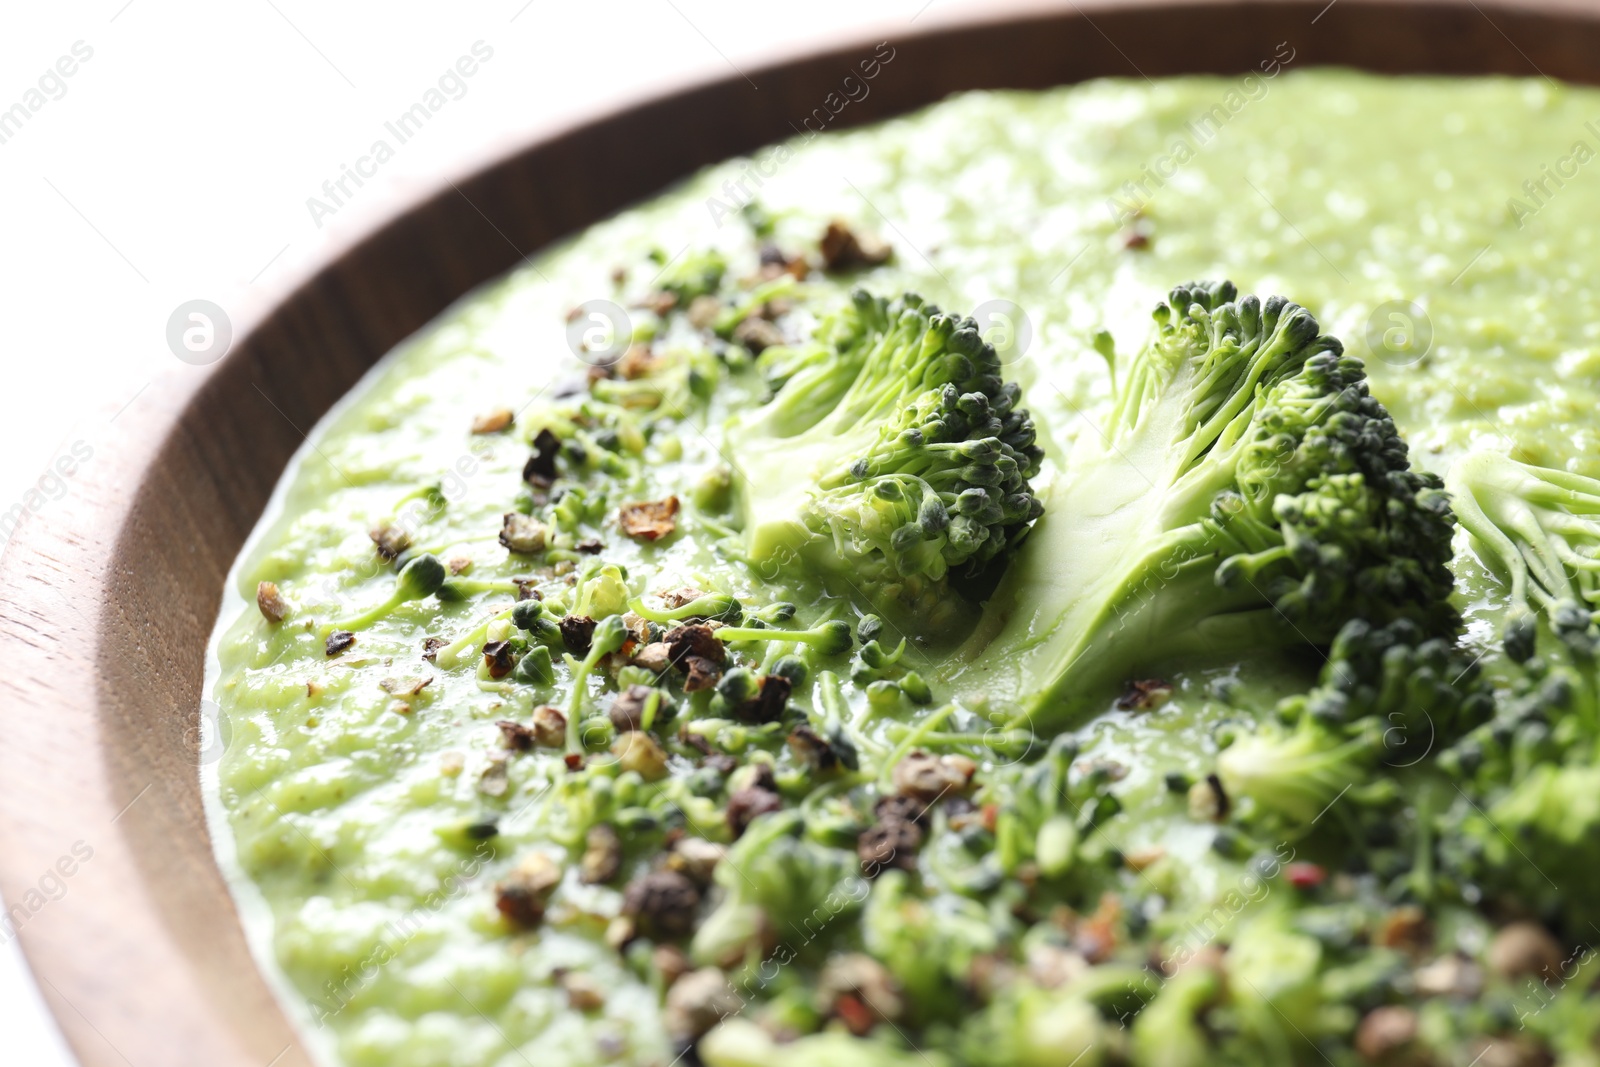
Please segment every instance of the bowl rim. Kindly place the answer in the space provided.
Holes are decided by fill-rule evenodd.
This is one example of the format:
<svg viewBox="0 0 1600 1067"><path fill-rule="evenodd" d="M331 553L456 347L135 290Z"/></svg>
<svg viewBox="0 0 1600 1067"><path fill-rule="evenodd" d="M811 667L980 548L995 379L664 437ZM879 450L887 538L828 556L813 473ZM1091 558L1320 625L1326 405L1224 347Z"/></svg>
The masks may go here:
<svg viewBox="0 0 1600 1067"><path fill-rule="evenodd" d="M225 359L206 368L169 367L121 411L109 400L92 415L103 459L84 465L70 493L44 510L26 513L0 557L0 629L10 654L9 689L0 711L0 885L13 914L40 892L41 877L60 871L72 916L28 907L21 921L9 915L0 934L19 936L30 967L69 1044L84 1065L165 1063L185 1067L280 1067L312 1063L260 973L222 980L197 966L210 938L236 961L243 941L233 900L212 902L234 925L208 933L175 931L174 913L195 901L157 899L174 888L151 878L150 844L177 825L202 836L205 855L212 855L206 828L189 814L153 822L146 813L177 811L199 796L199 776L191 758L189 779L168 782L155 772L140 790L112 741L157 733L177 718L197 716L204 648L173 670L187 677L188 709L154 709L108 687L105 655L133 637L159 643L158 625L129 611L116 595L127 588L131 537L162 521L146 507L175 451L205 449L203 440L186 439L219 383L239 378L258 340L278 317L307 300L389 234L422 234L445 201L483 187L540 152L653 109L667 115L747 93L746 74L760 83L852 61L883 38L885 26L856 29L837 41L774 50L741 74L710 70L674 78L616 101L580 110L545 128L496 139L427 188L394 191L356 225L334 232L318 257L238 294L230 306L236 338ZM1574 0L1009 0L990 9L934 19L891 37L896 49L931 58L985 35L1020 42L1028 32L1069 27L1105 37L1131 75L1143 73L1101 29L1106 20L1212 12L1233 19L1317 16L1331 38L1373 19L1484 18L1506 45L1483 36L1488 71L1525 59L1528 73L1543 73L1502 27L1506 22L1581 30L1600 40L1600 9ZM878 120L940 98L912 91L843 124ZM1600 81L1600 61L1574 57L1552 65L1572 81ZM219 583L206 599L212 615L194 621L209 634L221 599ZM354 353L357 371L383 357L387 347ZM68 876L63 865L81 843L92 852ZM229 560L260 515L233 516L241 531ZM650 179L658 190L692 172L693 166ZM573 221L566 232L576 232L626 204ZM504 270L498 267L456 288L456 298ZM449 306L447 298L421 315L424 323ZM771 134L740 151L783 138L775 123ZM725 145L697 166L731 156ZM282 473L282 466L264 474L269 488Z"/></svg>

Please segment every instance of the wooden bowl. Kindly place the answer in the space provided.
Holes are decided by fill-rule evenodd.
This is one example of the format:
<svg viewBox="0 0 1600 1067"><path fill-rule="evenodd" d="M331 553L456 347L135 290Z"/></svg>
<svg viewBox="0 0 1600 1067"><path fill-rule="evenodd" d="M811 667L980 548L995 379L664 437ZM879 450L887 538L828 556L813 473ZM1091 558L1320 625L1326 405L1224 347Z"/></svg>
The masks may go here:
<svg viewBox="0 0 1600 1067"><path fill-rule="evenodd" d="M96 1067L281 1067L311 1063L252 960L209 843L195 763L203 657L229 567L305 430L377 359L465 292L557 238L583 228L700 167L787 137L872 43L862 41L750 71L758 92L740 75L696 85L542 137L420 203L398 206L391 220L306 277L233 310L237 338L228 357L204 371L178 366L112 423L112 436L78 472L69 495L26 519L0 565L0 620L8 682L0 711L0 887L44 994L82 1063ZM1540 74L1578 82L1600 82L1600 9L1567 0L1178 0L1132 3L1069 0L1063 9L1026 7L892 37L895 73L840 117L851 125L879 119L978 87L1042 88L1092 77L1246 72L1284 40L1298 51L1297 65L1338 64L1385 72Z"/></svg>

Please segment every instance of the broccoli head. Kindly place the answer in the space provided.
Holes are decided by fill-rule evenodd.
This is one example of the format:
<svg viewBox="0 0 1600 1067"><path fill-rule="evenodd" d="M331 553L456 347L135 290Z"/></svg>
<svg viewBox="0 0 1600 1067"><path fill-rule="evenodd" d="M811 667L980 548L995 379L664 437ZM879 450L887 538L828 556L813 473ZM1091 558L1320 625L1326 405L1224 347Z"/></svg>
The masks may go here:
<svg viewBox="0 0 1600 1067"><path fill-rule="evenodd" d="M1562 918L1579 937L1600 919L1600 908L1591 896L1571 889L1587 882L1600 859L1600 680L1593 662L1592 623L1585 630L1569 629L1559 622L1544 633L1531 629L1516 667L1500 664L1501 684L1493 718L1468 732L1439 755L1438 766L1457 783L1460 794L1443 817L1439 836L1442 866L1461 885L1474 887L1484 898L1545 916Z"/></svg>
<svg viewBox="0 0 1600 1067"><path fill-rule="evenodd" d="M1408 766L1410 758L1433 750L1436 743L1447 743L1493 715L1494 694L1480 676L1477 663L1445 638L1427 637L1415 623L1402 619L1380 628L1358 619L1346 624L1332 644L1317 687L1304 696L1291 697L1280 703L1280 716L1291 719L1307 716L1325 724L1352 727L1366 719L1382 729L1386 763Z"/></svg>
<svg viewBox="0 0 1600 1067"><path fill-rule="evenodd" d="M1368 781L1380 744L1377 734L1365 727L1351 735L1307 719L1289 727L1275 721L1235 741L1217 757L1217 777L1229 799L1246 798L1253 804L1246 815L1279 819L1293 826L1310 825L1347 790Z"/></svg>
<svg viewBox="0 0 1600 1067"><path fill-rule="evenodd" d="M1446 866L1501 903L1511 901L1536 914L1563 917L1580 938L1600 919L1600 909L1592 897L1574 888L1589 884L1600 861L1600 767L1581 758L1562 763L1541 763L1527 767L1525 773L1490 802L1481 803L1462 798L1446 822L1453 832L1446 836Z"/></svg>
<svg viewBox="0 0 1600 1067"><path fill-rule="evenodd" d="M1358 619L1347 623L1332 644L1317 687L1279 702L1277 719L1236 740L1217 757L1216 774L1229 800L1239 802L1242 817L1299 828L1316 821L1329 805L1348 792L1357 802L1389 799L1391 783L1378 771L1408 768L1490 718L1494 712L1494 693L1480 676L1476 662L1442 638L1425 638L1421 627L1405 618L1380 628Z"/></svg>
<svg viewBox="0 0 1600 1067"><path fill-rule="evenodd" d="M1029 484L1042 460L1030 414L1018 408L1019 387L1003 381L996 351L980 338L976 322L940 311L912 293L888 300L857 290L847 305L823 321L812 344L774 347L762 352L761 365L774 392L765 404L730 421L727 438L738 474L745 533L752 563L784 558L791 552L824 570L849 572L861 579L941 581L953 567L979 568L1014 546L1042 509Z"/></svg>
<svg viewBox="0 0 1600 1067"><path fill-rule="evenodd" d="M1363 364L1320 330L1310 311L1276 296L1262 302L1224 282L1179 286L1155 312L1156 337L1121 373L1107 421L1080 434L1045 502L1044 515L1020 549L946 678L964 699L1056 722L1161 661L1192 655L1228 658L1296 645L1326 646L1353 617L1379 624L1409 618L1427 635L1453 635L1460 622L1449 602L1452 516L1439 479L1410 469L1406 446L1385 408L1368 393Z"/></svg>

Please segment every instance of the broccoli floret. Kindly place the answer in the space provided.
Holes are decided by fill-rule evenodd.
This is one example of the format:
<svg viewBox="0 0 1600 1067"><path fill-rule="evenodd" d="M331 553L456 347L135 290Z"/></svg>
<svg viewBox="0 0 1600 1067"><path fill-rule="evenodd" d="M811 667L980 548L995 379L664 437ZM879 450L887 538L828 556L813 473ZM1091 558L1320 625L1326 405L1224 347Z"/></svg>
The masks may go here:
<svg viewBox="0 0 1600 1067"><path fill-rule="evenodd" d="M596 411L602 425L612 423L629 451L643 451L642 429L633 421L636 412L639 418L656 417L683 419L697 413L724 375L711 353L698 349L671 348L652 355L649 362L632 377L597 378L590 386L590 394L604 405Z"/></svg>
<svg viewBox="0 0 1600 1067"><path fill-rule="evenodd" d="M1493 693L1479 675L1476 663L1440 638L1424 639L1419 625L1403 619L1379 628L1357 619L1347 623L1333 643L1315 689L1279 702L1277 719L1240 738L1218 755L1216 773L1229 801L1246 800L1244 816L1300 826L1311 823L1347 790L1358 802L1390 798L1390 782L1377 774L1381 766L1397 770L1414 764L1490 717L1494 708Z"/></svg>
<svg viewBox="0 0 1600 1067"><path fill-rule="evenodd" d="M712 878L722 891L721 900L694 935L689 952L698 963L726 965L745 959L748 952L760 944L763 934L776 935L803 946L810 943L821 929L843 914L854 914L865 894L850 853L827 847L799 835L801 820L798 811L767 814L756 819L717 866Z"/></svg>
<svg viewBox="0 0 1600 1067"><path fill-rule="evenodd" d="M1509 585L1510 605L1504 630L1506 652L1513 660L1524 661L1533 653L1534 614L1542 612L1562 639L1577 652L1586 644L1591 654L1597 641L1594 624L1600 620L1600 480L1551 469L1531 466L1493 452L1474 452L1454 463L1446 480L1457 515L1482 563Z"/></svg>
<svg viewBox="0 0 1600 1067"><path fill-rule="evenodd" d="M1009 985L982 1012L975 1014L963 1029L960 1046L964 1061L979 1067L1099 1067L1109 1056L1109 1027L1094 1005L1071 989L1045 989L1026 981Z"/></svg>
<svg viewBox="0 0 1600 1067"><path fill-rule="evenodd" d="M1280 817L1292 825L1312 824L1344 791L1367 782L1381 742L1372 730L1362 730L1352 737L1307 718L1291 728L1273 722L1237 740L1217 757L1217 776L1230 800L1247 797L1261 814Z"/></svg>
<svg viewBox="0 0 1600 1067"><path fill-rule="evenodd" d="M817 1064L827 1064L831 1067L946 1067L949 1061L936 1051L906 1047L903 1039L886 1026L864 1037L855 1036L845 1029L830 1029L796 1038L786 1032L779 1040L760 1025L740 1016L730 1015L700 1041L695 1050L698 1060L708 1067L812 1067ZM1097 1067L1086 1060L1078 1067Z"/></svg>
<svg viewBox="0 0 1600 1067"><path fill-rule="evenodd" d="M1014 546L1041 510L1029 481L1038 471L1042 456L1028 412L1018 409L1019 387L1003 381L996 352L980 338L976 322L943 312L911 293L891 301L857 290L849 304L823 322L812 345L763 352L762 366L775 392L766 404L729 422L728 442L737 469L748 556L756 563L798 555L825 571L848 574L854 583L899 595L899 580L940 581L952 568L978 569Z"/></svg>
<svg viewBox="0 0 1600 1067"><path fill-rule="evenodd" d="M1220 976L1209 967L1195 966L1182 971L1164 984L1156 998L1138 1016L1132 1029L1132 1044L1135 1062L1152 1067L1202 1067L1213 1059L1207 1036L1196 1017L1221 994Z"/></svg>
<svg viewBox="0 0 1600 1067"><path fill-rule="evenodd" d="M925 1021L951 1017L961 1005L960 983L978 957L996 951L1000 941L989 914L980 904L967 898L944 893L929 900L917 891L906 871L891 869L882 872L873 884L861 921L863 942L868 951L883 962L907 996L913 1011Z"/></svg>
<svg viewBox="0 0 1600 1067"><path fill-rule="evenodd" d="M979 799L999 806L995 823L995 864L1008 877L1030 862L1046 882L1056 882L1070 874L1079 860L1080 844L1094 835L1097 827L1120 810L1120 804L1107 790L1109 775L1103 768L1074 776L1071 769L1080 749L1074 738L1066 734L1052 740L1043 758L1031 764L1019 762L995 771Z"/></svg>
<svg viewBox="0 0 1600 1067"><path fill-rule="evenodd" d="M662 265L653 286L659 291L673 294L681 304L686 304L696 297L715 293L720 286L727 267L726 259L722 252L713 248L691 250L671 259L661 250L650 253L652 261Z"/></svg>
<svg viewBox="0 0 1600 1067"><path fill-rule="evenodd" d="M1525 774L1487 805L1463 803L1455 813L1454 837L1446 860L1475 883L1500 897L1508 894L1538 914L1563 915L1577 932L1589 929L1591 923L1600 922L1600 909L1588 894L1570 892L1570 886L1587 884L1600 864L1600 767L1580 760L1559 765L1543 764L1527 768Z"/></svg>
<svg viewBox="0 0 1600 1067"><path fill-rule="evenodd" d="M1385 762L1395 766L1406 765L1489 718L1494 712L1493 693L1480 677L1476 657L1469 657L1444 638L1425 638L1419 626L1401 619L1385 627L1375 627L1362 620L1353 620L1342 629L1331 646L1317 686L1303 697L1290 697L1280 704L1280 716L1290 720L1306 715L1325 724L1354 727L1367 720L1381 730Z"/></svg>
<svg viewBox="0 0 1600 1067"><path fill-rule="evenodd" d="M1239 930L1224 958L1225 979L1231 1005L1239 1023L1238 1032L1225 1040L1216 1061L1227 1063L1298 1063L1294 1050L1322 1036L1325 1015L1317 977L1323 964L1322 949L1316 939L1293 928L1293 913L1281 904L1255 916Z"/></svg>
<svg viewBox="0 0 1600 1067"><path fill-rule="evenodd" d="M1500 664L1495 672L1505 687L1498 694L1496 715L1441 752L1437 764L1458 784L1461 794L1442 818L1439 836L1442 868L1462 885L1475 887L1484 897L1539 914L1562 918L1578 933L1600 922L1600 907L1593 898L1567 889L1585 881L1600 863L1600 722L1600 678L1594 662L1595 628L1588 613L1571 601L1553 601L1539 617L1527 606L1512 618L1527 624L1525 632L1507 633L1507 651L1523 640L1527 645L1511 655L1517 665ZM1551 625L1534 625L1541 616Z"/></svg>
<svg viewBox="0 0 1600 1067"><path fill-rule="evenodd" d="M1387 411L1368 393L1363 364L1320 330L1311 312L1282 298L1238 297L1231 282L1182 285L1155 311L1156 338L1117 375L1115 405L1106 421L1081 433L1033 531L1009 566L977 629L946 674L965 701L1012 706L1022 716L1059 724L1103 694L1161 661L1188 654L1228 659L1296 645L1325 646L1351 618L1414 620L1426 635L1454 635L1460 622L1449 602L1452 517L1439 479L1410 469L1406 446Z"/></svg>

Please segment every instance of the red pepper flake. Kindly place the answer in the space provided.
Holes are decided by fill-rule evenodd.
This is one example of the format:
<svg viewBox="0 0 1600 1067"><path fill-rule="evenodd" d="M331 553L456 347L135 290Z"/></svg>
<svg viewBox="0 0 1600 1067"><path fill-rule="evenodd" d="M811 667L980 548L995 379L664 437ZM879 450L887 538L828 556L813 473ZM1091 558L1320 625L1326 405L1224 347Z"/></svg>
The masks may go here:
<svg viewBox="0 0 1600 1067"><path fill-rule="evenodd" d="M878 1021L876 1014L867 1007L858 996L851 993L843 993L835 1001L833 1007L834 1012L855 1037L864 1037Z"/></svg>
<svg viewBox="0 0 1600 1067"><path fill-rule="evenodd" d="M675 531L675 516L679 509L679 499L674 495L660 501L628 503L622 507L619 514L619 522L624 533L631 537L652 542L669 535Z"/></svg>
<svg viewBox="0 0 1600 1067"><path fill-rule="evenodd" d="M1285 878L1293 886L1298 889L1311 889L1320 885L1326 880L1326 870L1318 864L1306 862L1295 862L1287 865L1285 869Z"/></svg>
<svg viewBox="0 0 1600 1067"><path fill-rule="evenodd" d="M580 754L570 753L563 758L568 771L576 772L582 770L584 765L584 759Z"/></svg>

